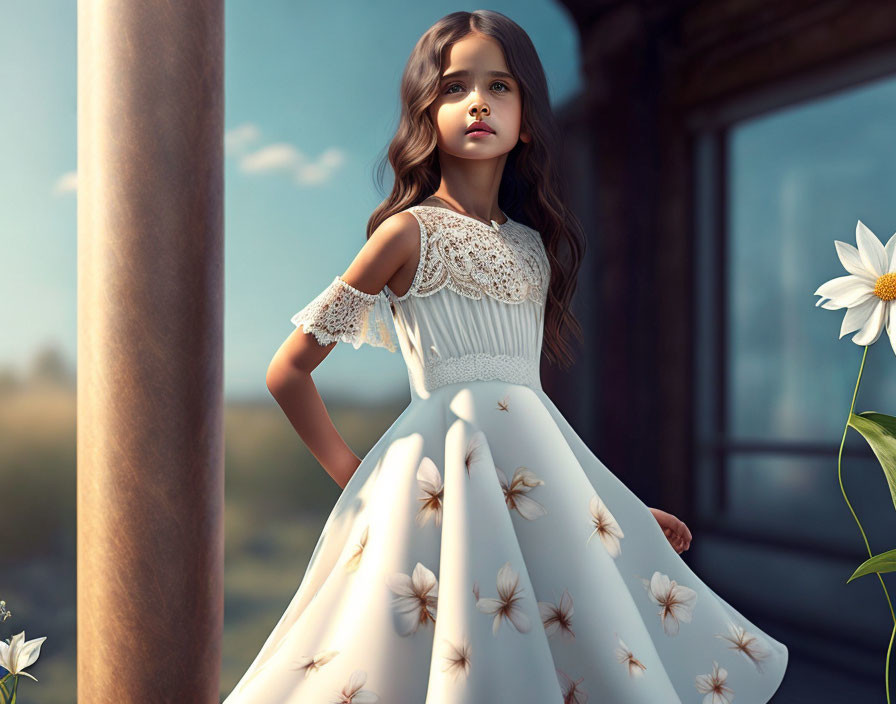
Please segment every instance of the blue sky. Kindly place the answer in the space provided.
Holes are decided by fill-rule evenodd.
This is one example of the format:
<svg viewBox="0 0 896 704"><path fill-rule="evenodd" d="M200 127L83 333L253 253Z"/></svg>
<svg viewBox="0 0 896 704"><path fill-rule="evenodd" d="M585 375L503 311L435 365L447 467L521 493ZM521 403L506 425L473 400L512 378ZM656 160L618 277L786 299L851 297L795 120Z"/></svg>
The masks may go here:
<svg viewBox="0 0 896 704"><path fill-rule="evenodd" d="M272 355L293 329L290 317L342 272L364 242L367 218L382 198L374 183L374 165L392 137L397 122L399 80L410 51L421 34L439 18L462 7L444 2L247 2L226 3L225 110L225 392L229 398L268 396L263 379ZM0 330L0 366L23 372L39 348L56 344L73 367L76 359L77 35L76 2L0 0L0 82L7 109L0 112L4 159L0 163L0 186L5 196L0 215ZM502 2L487 7L510 16L528 32L544 64L554 105L562 104L582 88L577 35L565 9L550 2ZM339 344L313 375L322 392L349 392L366 399L405 391L409 382L401 356L382 349Z"/></svg>

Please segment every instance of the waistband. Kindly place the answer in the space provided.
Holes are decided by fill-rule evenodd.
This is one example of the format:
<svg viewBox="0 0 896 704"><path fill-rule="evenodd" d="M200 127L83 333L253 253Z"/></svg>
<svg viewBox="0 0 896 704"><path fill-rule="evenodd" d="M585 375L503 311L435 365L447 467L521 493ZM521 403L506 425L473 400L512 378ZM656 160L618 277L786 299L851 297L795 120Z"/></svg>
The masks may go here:
<svg viewBox="0 0 896 704"><path fill-rule="evenodd" d="M412 392L421 397L425 397L436 389L449 384L478 381L500 381L528 386L535 389L541 389L539 360L531 357L475 353L451 358L436 358L428 360L422 370L422 379L409 368L409 374Z"/></svg>

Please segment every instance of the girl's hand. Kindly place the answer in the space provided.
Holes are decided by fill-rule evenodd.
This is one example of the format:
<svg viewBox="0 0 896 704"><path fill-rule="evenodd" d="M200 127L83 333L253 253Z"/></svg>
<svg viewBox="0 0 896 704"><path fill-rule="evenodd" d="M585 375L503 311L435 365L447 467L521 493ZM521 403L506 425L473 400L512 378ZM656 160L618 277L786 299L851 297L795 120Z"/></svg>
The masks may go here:
<svg viewBox="0 0 896 704"><path fill-rule="evenodd" d="M672 546L679 554L689 548L691 540L691 534L685 523L673 515L660 509L654 508L649 508Z"/></svg>

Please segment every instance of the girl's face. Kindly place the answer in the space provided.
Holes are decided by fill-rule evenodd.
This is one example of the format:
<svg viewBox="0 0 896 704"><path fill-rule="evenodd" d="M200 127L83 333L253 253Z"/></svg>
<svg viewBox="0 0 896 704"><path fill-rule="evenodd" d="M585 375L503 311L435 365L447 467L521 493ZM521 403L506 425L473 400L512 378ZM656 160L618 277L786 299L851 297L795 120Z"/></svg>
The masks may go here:
<svg viewBox="0 0 896 704"><path fill-rule="evenodd" d="M436 127L438 148L454 156L469 159L486 159L500 157L513 149L520 139L527 143L530 135L520 132L522 106L519 86L507 67L501 46L495 39L478 34L471 34L455 43L450 49L447 64L440 79L438 96L428 109ZM474 121L485 122L495 132L487 135L466 134Z"/></svg>

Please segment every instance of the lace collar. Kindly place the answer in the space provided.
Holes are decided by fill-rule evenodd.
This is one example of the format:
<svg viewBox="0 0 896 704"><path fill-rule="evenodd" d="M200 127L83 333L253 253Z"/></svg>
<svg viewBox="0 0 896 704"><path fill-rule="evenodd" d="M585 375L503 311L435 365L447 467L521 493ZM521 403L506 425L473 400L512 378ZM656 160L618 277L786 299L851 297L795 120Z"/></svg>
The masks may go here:
<svg viewBox="0 0 896 704"><path fill-rule="evenodd" d="M414 280L408 292L394 300L401 301L411 296L424 297L446 288L468 298L478 299L485 295L502 302L519 303L528 300L543 304L546 299L550 273L550 267L540 235L534 230L508 217L505 223L486 224L477 219L443 207L418 205L408 208L421 223L421 254Z"/></svg>
<svg viewBox="0 0 896 704"><path fill-rule="evenodd" d="M490 223L486 223L479 219L442 206L422 205L423 204L411 207L435 210L444 211L466 220L475 222L485 227L490 228L498 232L503 228L508 226L514 221L505 213L501 210L506 222L500 223L492 219Z"/></svg>

